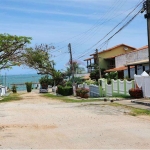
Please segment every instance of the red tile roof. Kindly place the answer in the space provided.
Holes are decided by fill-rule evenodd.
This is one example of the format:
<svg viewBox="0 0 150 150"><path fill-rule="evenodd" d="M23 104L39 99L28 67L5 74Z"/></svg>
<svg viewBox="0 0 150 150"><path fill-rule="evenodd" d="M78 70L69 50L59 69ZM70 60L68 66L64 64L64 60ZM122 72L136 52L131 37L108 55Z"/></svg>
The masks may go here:
<svg viewBox="0 0 150 150"><path fill-rule="evenodd" d="M120 71L127 70L129 68L127 67L123 66L121 67L115 68L103 71L106 72L111 72ZM134 66L130 66L130 68L134 68Z"/></svg>
<svg viewBox="0 0 150 150"><path fill-rule="evenodd" d="M129 52L127 53L137 52L135 51L143 50L149 47L148 46L147 44L146 46L144 46L142 47ZM125 55L123 54L119 54L121 55L116 55L118 56Z"/></svg>
<svg viewBox="0 0 150 150"><path fill-rule="evenodd" d="M111 51L111 50L121 46L125 46L130 48L134 50L137 48L135 48L125 44L120 44L118 45L117 45L106 50L104 50L98 53L99 54L107 51ZM90 56L94 55L96 54L92 54Z"/></svg>

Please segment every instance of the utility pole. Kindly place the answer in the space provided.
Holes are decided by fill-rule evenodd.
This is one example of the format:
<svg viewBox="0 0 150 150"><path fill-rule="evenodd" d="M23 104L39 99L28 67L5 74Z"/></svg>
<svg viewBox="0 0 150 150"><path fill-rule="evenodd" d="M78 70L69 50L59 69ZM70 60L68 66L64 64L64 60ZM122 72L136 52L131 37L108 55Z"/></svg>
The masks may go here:
<svg viewBox="0 0 150 150"><path fill-rule="evenodd" d="M72 75L73 84L74 86L74 69L73 65L72 56L71 44L69 42L68 47L68 48L70 55L70 64L71 66L70 67Z"/></svg>
<svg viewBox="0 0 150 150"><path fill-rule="evenodd" d="M53 76L54 83L53 88L54 86L54 92L56 95L56 87L55 78ZM55 67L54 69L55 64L53 60L52 59L51 64L53 68L54 71Z"/></svg>
<svg viewBox="0 0 150 150"><path fill-rule="evenodd" d="M54 70L54 65L55 65L54 61L52 61L53 68ZM55 86L55 78L54 80L54 88ZM55 89L55 94L56 92L56 87Z"/></svg>
<svg viewBox="0 0 150 150"><path fill-rule="evenodd" d="M149 64L149 76L150 74L150 0L146 0L143 4L143 9L141 11L142 14L146 9L146 14L144 16L147 20L147 28L148 42L148 50Z"/></svg>
<svg viewBox="0 0 150 150"><path fill-rule="evenodd" d="M101 79L101 71L99 59L98 54L98 49L96 49L96 55L97 61L99 72L99 76Z"/></svg>

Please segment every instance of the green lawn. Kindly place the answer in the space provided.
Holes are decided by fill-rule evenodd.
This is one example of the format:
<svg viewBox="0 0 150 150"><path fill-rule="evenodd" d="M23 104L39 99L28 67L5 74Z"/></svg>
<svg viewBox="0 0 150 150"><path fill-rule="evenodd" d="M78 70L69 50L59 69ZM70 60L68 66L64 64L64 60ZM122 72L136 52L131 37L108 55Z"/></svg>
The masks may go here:
<svg viewBox="0 0 150 150"><path fill-rule="evenodd" d="M102 101L102 99L96 98L80 99L72 98L71 98L68 96L59 96L48 93L44 94L42 96L57 100L61 100L65 102L72 103L78 102L76 103L83 102L89 102L98 101Z"/></svg>
<svg viewBox="0 0 150 150"><path fill-rule="evenodd" d="M0 99L0 103L8 102L20 100L22 99L19 94L15 93L17 94L10 93L12 94L7 95L9 96L3 96L1 101Z"/></svg>
<svg viewBox="0 0 150 150"><path fill-rule="evenodd" d="M150 110L143 109L131 107L132 106L128 106L120 104L119 105L116 101L116 103L111 103L108 105L118 107L120 107L118 106L129 109L130 111L130 113L129 114L133 116L142 115L150 115Z"/></svg>

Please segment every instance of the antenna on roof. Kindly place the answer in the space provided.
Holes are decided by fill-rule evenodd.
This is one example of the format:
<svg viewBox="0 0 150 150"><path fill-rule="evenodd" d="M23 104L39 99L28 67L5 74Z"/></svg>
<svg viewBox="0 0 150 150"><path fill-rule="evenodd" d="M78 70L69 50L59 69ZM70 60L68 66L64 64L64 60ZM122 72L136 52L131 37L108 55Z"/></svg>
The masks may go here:
<svg viewBox="0 0 150 150"><path fill-rule="evenodd" d="M124 47L124 50L127 51L128 49L128 47Z"/></svg>

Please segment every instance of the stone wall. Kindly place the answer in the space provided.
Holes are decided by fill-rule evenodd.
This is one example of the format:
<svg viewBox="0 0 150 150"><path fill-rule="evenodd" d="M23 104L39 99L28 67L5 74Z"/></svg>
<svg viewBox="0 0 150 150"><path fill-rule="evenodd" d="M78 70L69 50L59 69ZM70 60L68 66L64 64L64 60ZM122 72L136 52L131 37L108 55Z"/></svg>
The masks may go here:
<svg viewBox="0 0 150 150"><path fill-rule="evenodd" d="M122 55L116 57L115 60L116 67L119 67L124 66L128 63L130 63L146 59L148 59L148 48L141 50L139 50L132 52Z"/></svg>

